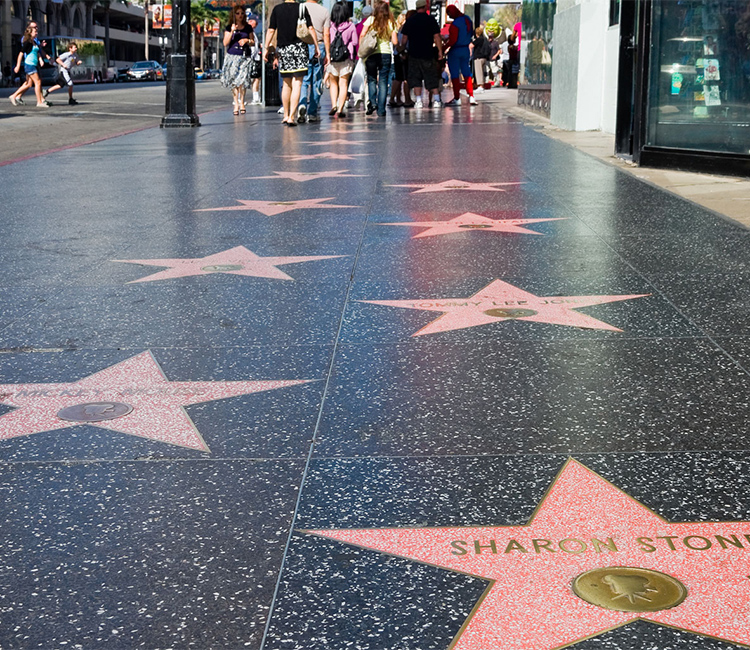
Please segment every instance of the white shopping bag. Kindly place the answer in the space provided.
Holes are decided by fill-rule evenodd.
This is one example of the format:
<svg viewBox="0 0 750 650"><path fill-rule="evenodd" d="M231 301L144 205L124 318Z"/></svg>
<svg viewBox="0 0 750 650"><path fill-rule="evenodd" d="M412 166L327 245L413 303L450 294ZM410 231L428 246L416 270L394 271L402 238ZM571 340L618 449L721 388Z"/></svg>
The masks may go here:
<svg viewBox="0 0 750 650"><path fill-rule="evenodd" d="M352 74L350 85L350 92L353 94L358 95L363 94L365 82L365 73L363 61L359 59Z"/></svg>

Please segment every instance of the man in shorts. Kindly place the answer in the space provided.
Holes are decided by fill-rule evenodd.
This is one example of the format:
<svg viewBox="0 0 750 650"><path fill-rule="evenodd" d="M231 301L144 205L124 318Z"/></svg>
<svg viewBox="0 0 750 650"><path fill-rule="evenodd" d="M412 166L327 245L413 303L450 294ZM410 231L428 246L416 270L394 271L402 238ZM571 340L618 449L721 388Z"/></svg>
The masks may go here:
<svg viewBox="0 0 750 650"><path fill-rule="evenodd" d="M82 64L81 60L77 55L77 46L74 42L69 44L68 51L57 57L56 62L59 66L57 79L55 85L45 90L43 94L45 98L51 93L67 85L69 98L68 105L75 105L79 103L73 97L73 82L69 72L73 66Z"/></svg>
<svg viewBox="0 0 750 650"><path fill-rule="evenodd" d="M415 101L415 109L423 108L422 95L422 83L433 97L433 108L440 108L438 60L443 58L442 47L442 42L439 25L435 19L427 13L427 0L416 0L416 13L406 21L402 29L403 40L402 44L407 47L409 54L409 63L407 81L409 88L414 89Z"/></svg>

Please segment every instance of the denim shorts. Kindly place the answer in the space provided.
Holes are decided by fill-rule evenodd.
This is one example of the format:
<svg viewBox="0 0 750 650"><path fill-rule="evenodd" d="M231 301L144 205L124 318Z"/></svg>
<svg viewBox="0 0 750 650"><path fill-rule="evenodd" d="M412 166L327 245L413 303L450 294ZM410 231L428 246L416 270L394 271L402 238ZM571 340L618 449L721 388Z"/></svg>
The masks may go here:
<svg viewBox="0 0 750 650"><path fill-rule="evenodd" d="M26 75L30 75L39 72L38 67L39 66L28 65L30 64L24 64L24 71Z"/></svg>

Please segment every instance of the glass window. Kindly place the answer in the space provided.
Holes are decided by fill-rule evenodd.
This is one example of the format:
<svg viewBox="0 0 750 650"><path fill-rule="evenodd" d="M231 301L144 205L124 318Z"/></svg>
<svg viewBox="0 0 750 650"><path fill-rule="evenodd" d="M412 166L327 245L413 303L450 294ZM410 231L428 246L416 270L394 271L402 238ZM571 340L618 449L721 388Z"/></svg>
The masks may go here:
<svg viewBox="0 0 750 650"><path fill-rule="evenodd" d="M621 0L610 0L610 6L609 25L612 26L620 24L620 12Z"/></svg>
<svg viewBox="0 0 750 650"><path fill-rule="evenodd" d="M750 0L655 0L653 7L653 23L649 99L649 118L647 145L729 153L750 153Z"/></svg>

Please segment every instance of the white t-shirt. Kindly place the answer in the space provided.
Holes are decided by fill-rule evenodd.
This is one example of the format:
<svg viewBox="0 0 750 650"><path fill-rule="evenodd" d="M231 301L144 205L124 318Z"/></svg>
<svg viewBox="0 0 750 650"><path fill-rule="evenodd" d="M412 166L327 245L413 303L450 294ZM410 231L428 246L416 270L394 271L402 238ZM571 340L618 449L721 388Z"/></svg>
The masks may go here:
<svg viewBox="0 0 750 650"><path fill-rule="evenodd" d="M62 62L61 68L69 71L73 66L75 64L80 60L78 56L69 50L58 57Z"/></svg>

